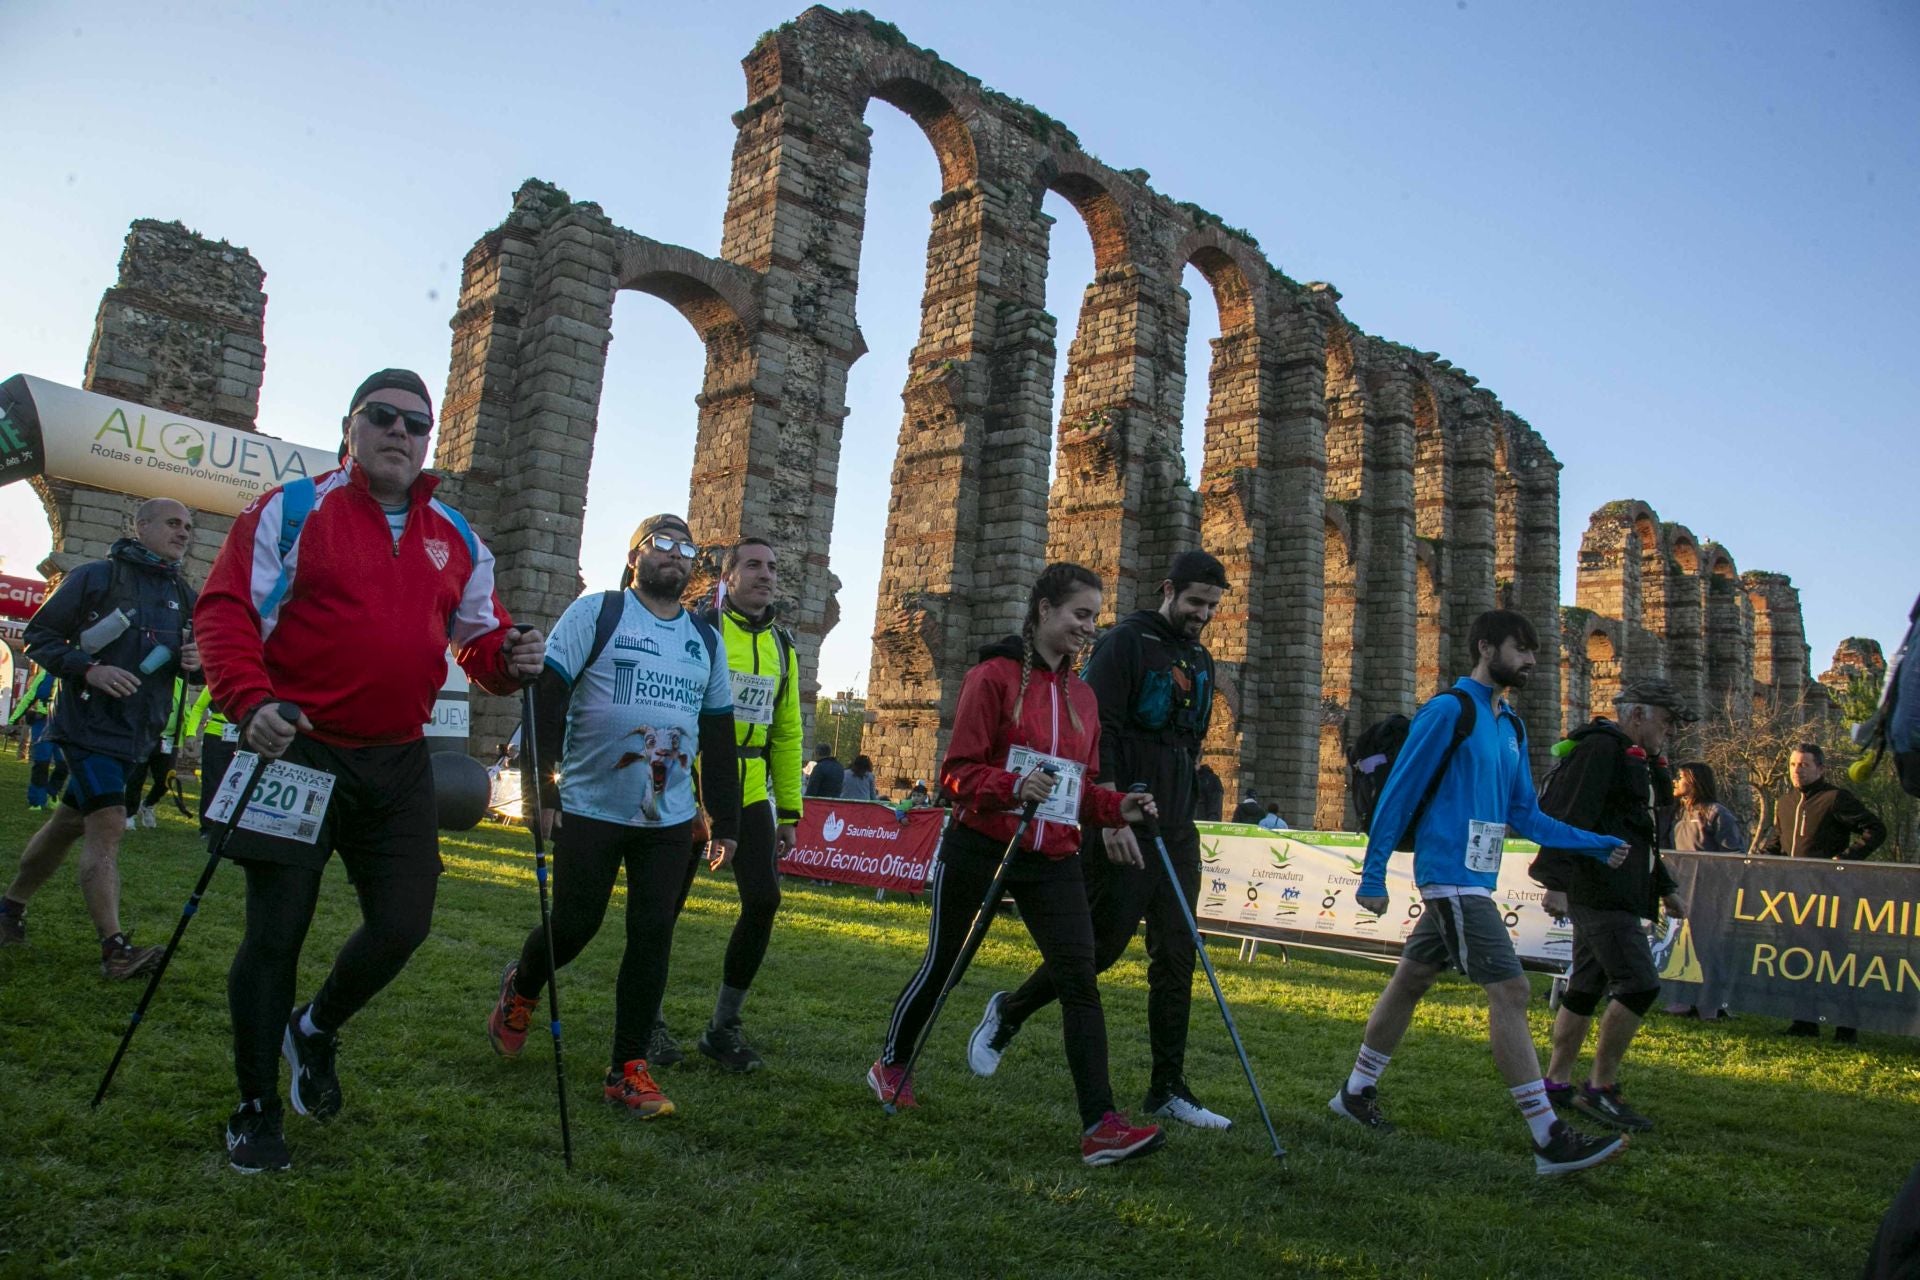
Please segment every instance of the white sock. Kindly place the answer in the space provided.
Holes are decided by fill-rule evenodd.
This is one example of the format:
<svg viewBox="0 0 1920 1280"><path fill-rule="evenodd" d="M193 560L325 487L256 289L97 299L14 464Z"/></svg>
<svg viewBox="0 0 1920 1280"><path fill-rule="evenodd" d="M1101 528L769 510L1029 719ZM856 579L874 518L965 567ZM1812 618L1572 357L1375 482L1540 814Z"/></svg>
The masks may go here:
<svg viewBox="0 0 1920 1280"><path fill-rule="evenodd" d="M299 1022L299 1029L302 1034L308 1036L314 1036L322 1034L312 1018L311 1004L303 1012Z"/></svg>
<svg viewBox="0 0 1920 1280"><path fill-rule="evenodd" d="M1390 1061L1390 1055L1373 1049L1363 1043L1346 1086L1347 1092L1357 1094L1367 1087L1375 1086Z"/></svg>
<svg viewBox="0 0 1920 1280"><path fill-rule="evenodd" d="M1552 1106L1548 1099L1543 1079L1536 1079L1528 1083L1510 1089L1510 1093L1530 1127L1536 1145L1543 1145L1549 1140L1555 1120Z"/></svg>

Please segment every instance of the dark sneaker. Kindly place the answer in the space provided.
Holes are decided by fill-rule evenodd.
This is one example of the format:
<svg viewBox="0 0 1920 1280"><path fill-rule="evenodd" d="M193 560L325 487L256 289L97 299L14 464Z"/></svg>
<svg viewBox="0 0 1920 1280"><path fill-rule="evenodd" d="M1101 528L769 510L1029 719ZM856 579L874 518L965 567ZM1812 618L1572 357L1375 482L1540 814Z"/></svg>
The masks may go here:
<svg viewBox="0 0 1920 1280"><path fill-rule="evenodd" d="M517 1058L522 1052L533 1014L539 1003L538 996L530 998L519 995L513 984L520 962L516 959L509 962L503 973L498 998L486 1021L487 1034L495 1052L503 1057Z"/></svg>
<svg viewBox="0 0 1920 1280"><path fill-rule="evenodd" d="M723 1026L709 1025L700 1037L697 1047L700 1053L713 1060L724 1070L735 1073L745 1073L760 1069L764 1064L763 1060L747 1041L740 1024L736 1022Z"/></svg>
<svg viewBox="0 0 1920 1280"><path fill-rule="evenodd" d="M651 1031L648 1044L647 1061L652 1068L667 1068L681 1063L685 1058L685 1054L667 1028L665 1022L656 1022Z"/></svg>
<svg viewBox="0 0 1920 1280"><path fill-rule="evenodd" d="M1578 1131L1563 1121L1555 1120L1547 1144L1535 1144L1536 1171L1539 1176L1552 1176L1586 1169L1610 1160L1624 1152L1628 1144L1628 1136L1593 1137Z"/></svg>
<svg viewBox="0 0 1920 1280"><path fill-rule="evenodd" d="M231 1168L242 1174L287 1170L290 1166L290 1157L283 1133L281 1104L276 1097L264 1101L257 1099L242 1103L230 1116L225 1128L225 1139Z"/></svg>
<svg viewBox="0 0 1920 1280"><path fill-rule="evenodd" d="M1795 1020L1785 1030L1784 1034L1791 1037L1820 1038L1820 1029L1818 1023L1811 1021Z"/></svg>
<svg viewBox="0 0 1920 1280"><path fill-rule="evenodd" d="M648 1060L635 1058L618 1070L609 1069L604 1086L604 1098L610 1104L624 1107L628 1114L642 1120L671 1116L675 1111L675 1106L660 1090L650 1073Z"/></svg>
<svg viewBox="0 0 1920 1280"><path fill-rule="evenodd" d="M0 913L0 947L26 944L26 929L23 914L8 913Z"/></svg>
<svg viewBox="0 0 1920 1280"><path fill-rule="evenodd" d="M1393 1131L1393 1127L1387 1120L1378 1103L1377 1087L1367 1086L1357 1093L1348 1090L1344 1084L1327 1105L1334 1113L1355 1121L1372 1130L1384 1133Z"/></svg>
<svg viewBox="0 0 1920 1280"><path fill-rule="evenodd" d="M990 996L981 1019L969 1039L967 1050L968 1063L971 1071L978 1076L989 1077L994 1074L1004 1051L1020 1027L1005 1022L1001 1011L1007 992L1001 991Z"/></svg>
<svg viewBox="0 0 1920 1280"><path fill-rule="evenodd" d="M870 1068L866 1078L870 1087L881 1102L899 1109L917 1108L917 1100L903 1067L892 1065L878 1059Z"/></svg>
<svg viewBox="0 0 1920 1280"><path fill-rule="evenodd" d="M112 980L125 980L147 973L158 963L165 949L159 946L140 947L133 945L126 934L120 933L103 942L101 966L103 977Z"/></svg>
<svg viewBox="0 0 1920 1280"><path fill-rule="evenodd" d="M1560 1083L1546 1079L1544 1086L1547 1097L1551 1105L1557 1109L1571 1107L1578 1090L1570 1083Z"/></svg>
<svg viewBox="0 0 1920 1280"><path fill-rule="evenodd" d="M339 1040L338 1033L304 1034L298 1024L309 1006L301 1006L291 1013L283 1039L283 1053L291 1069L290 1098L296 1113L324 1122L338 1114L342 1106L342 1097L335 1066Z"/></svg>
<svg viewBox="0 0 1920 1280"><path fill-rule="evenodd" d="M1229 1118L1213 1112L1199 1103L1183 1079L1165 1091L1157 1088L1150 1090L1141 1108L1144 1112L1157 1118L1176 1120L1191 1127L1216 1130L1230 1129L1233 1123Z"/></svg>
<svg viewBox="0 0 1920 1280"><path fill-rule="evenodd" d="M1621 1095L1617 1084L1603 1089L1597 1089L1590 1085L1582 1087L1570 1101L1570 1108L1589 1118L1614 1129L1639 1132L1650 1131L1653 1127L1653 1122L1630 1106Z"/></svg>
<svg viewBox="0 0 1920 1280"><path fill-rule="evenodd" d="M1837 1045L1856 1045L1858 1041L1858 1029L1850 1027L1836 1027L1833 1042Z"/></svg>
<svg viewBox="0 0 1920 1280"><path fill-rule="evenodd" d="M1158 1125L1133 1126L1124 1113L1109 1111L1095 1127L1083 1134L1081 1145L1082 1161L1089 1166L1101 1166L1148 1154L1164 1145L1166 1136Z"/></svg>

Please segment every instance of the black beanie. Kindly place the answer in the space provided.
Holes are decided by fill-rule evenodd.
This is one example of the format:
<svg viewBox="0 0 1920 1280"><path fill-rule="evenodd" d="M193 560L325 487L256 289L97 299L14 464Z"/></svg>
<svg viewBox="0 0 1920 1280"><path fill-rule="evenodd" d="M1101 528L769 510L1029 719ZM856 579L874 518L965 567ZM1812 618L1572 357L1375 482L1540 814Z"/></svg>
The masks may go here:
<svg viewBox="0 0 1920 1280"><path fill-rule="evenodd" d="M426 403L429 414L433 412L432 399L424 381L413 371L394 368L388 368L375 373L365 379L355 391L349 405L348 416L358 409L371 394L381 389L394 389L406 391L419 396Z"/></svg>

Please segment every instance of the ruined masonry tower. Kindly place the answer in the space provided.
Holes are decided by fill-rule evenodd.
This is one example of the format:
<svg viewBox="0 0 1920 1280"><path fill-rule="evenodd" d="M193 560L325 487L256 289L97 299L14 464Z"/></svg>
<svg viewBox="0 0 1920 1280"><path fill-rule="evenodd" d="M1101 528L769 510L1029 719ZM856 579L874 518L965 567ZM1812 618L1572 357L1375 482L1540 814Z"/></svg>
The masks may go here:
<svg viewBox="0 0 1920 1280"><path fill-rule="evenodd" d="M1334 287L1289 279L1246 233L1084 153L1067 127L936 58L869 14L815 8L761 38L747 56L727 212L717 256L661 243L615 225L599 207L532 180L465 258L434 466L498 558L500 592L515 616L549 624L577 594L582 522L615 296L623 288L656 295L684 315L706 348L688 518L713 549L753 532L783 549L783 611L801 647L804 698L812 704L819 643L839 618L828 548L836 504L848 369L867 351L855 316L874 99L916 121L938 159L919 340L905 372L869 685L867 750L886 790L934 773L964 674L979 646L1017 628L1027 586L1048 559L1078 560L1103 575L1109 616L1157 599L1156 582L1176 550L1203 545L1226 563L1233 587L1207 635L1223 677L1207 756L1234 796L1251 786L1299 825L1345 825L1344 744L1375 718L1412 708L1473 664L1464 637L1473 616L1499 603L1525 611L1559 653L1559 465L1538 433L1447 359L1363 333L1345 319ZM138 222L103 306L86 380L95 389L251 429L264 364L262 271L249 254L167 224ZM1609 674L1590 633L1628 649L1662 626L1685 634L1659 651L1685 679L1750 688L1766 652L1766 682L1805 681L1792 589L1747 582L1738 594L1705 556L1696 591L1616 602L1584 575L1566 699L1560 662L1543 662L1518 707L1538 727L1595 702ZM1041 205L1052 190L1084 220L1096 261L1067 344L1064 402L1051 403L1061 324L1043 306L1053 222ZM129 505L117 496L44 485L57 562L104 551ZM1180 440L1192 306L1218 310L1198 491L1187 486ZM474 699L474 742L504 740L516 713L506 700ZM1212 296L1193 299L1180 285L1188 263L1200 270ZM208 520L200 556L210 558L225 522ZM1780 599L1762 627L1752 601Z"/></svg>

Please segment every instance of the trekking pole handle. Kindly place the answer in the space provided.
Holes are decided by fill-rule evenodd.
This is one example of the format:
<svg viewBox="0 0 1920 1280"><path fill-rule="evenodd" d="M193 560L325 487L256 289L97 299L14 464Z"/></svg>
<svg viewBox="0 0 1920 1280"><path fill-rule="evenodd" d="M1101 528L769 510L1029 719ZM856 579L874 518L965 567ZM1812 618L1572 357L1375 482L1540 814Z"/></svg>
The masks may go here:
<svg viewBox="0 0 1920 1280"><path fill-rule="evenodd" d="M511 633L517 636L535 629L532 624L522 623L516 623L510 629ZM523 678L521 682L523 686L533 684L537 681L538 675Z"/></svg>
<svg viewBox="0 0 1920 1280"><path fill-rule="evenodd" d="M1150 814L1145 820L1138 824L1144 828L1151 839L1158 839L1160 835L1158 818ZM1144 782L1135 782L1127 788L1128 794L1146 794L1150 791L1148 784Z"/></svg>
<svg viewBox="0 0 1920 1280"><path fill-rule="evenodd" d="M1041 801L1035 800L1027 800L1022 808L1022 822L1029 822L1034 819ZM1039 766L1039 771L1057 779L1059 771L1058 766L1051 763L1044 763Z"/></svg>

